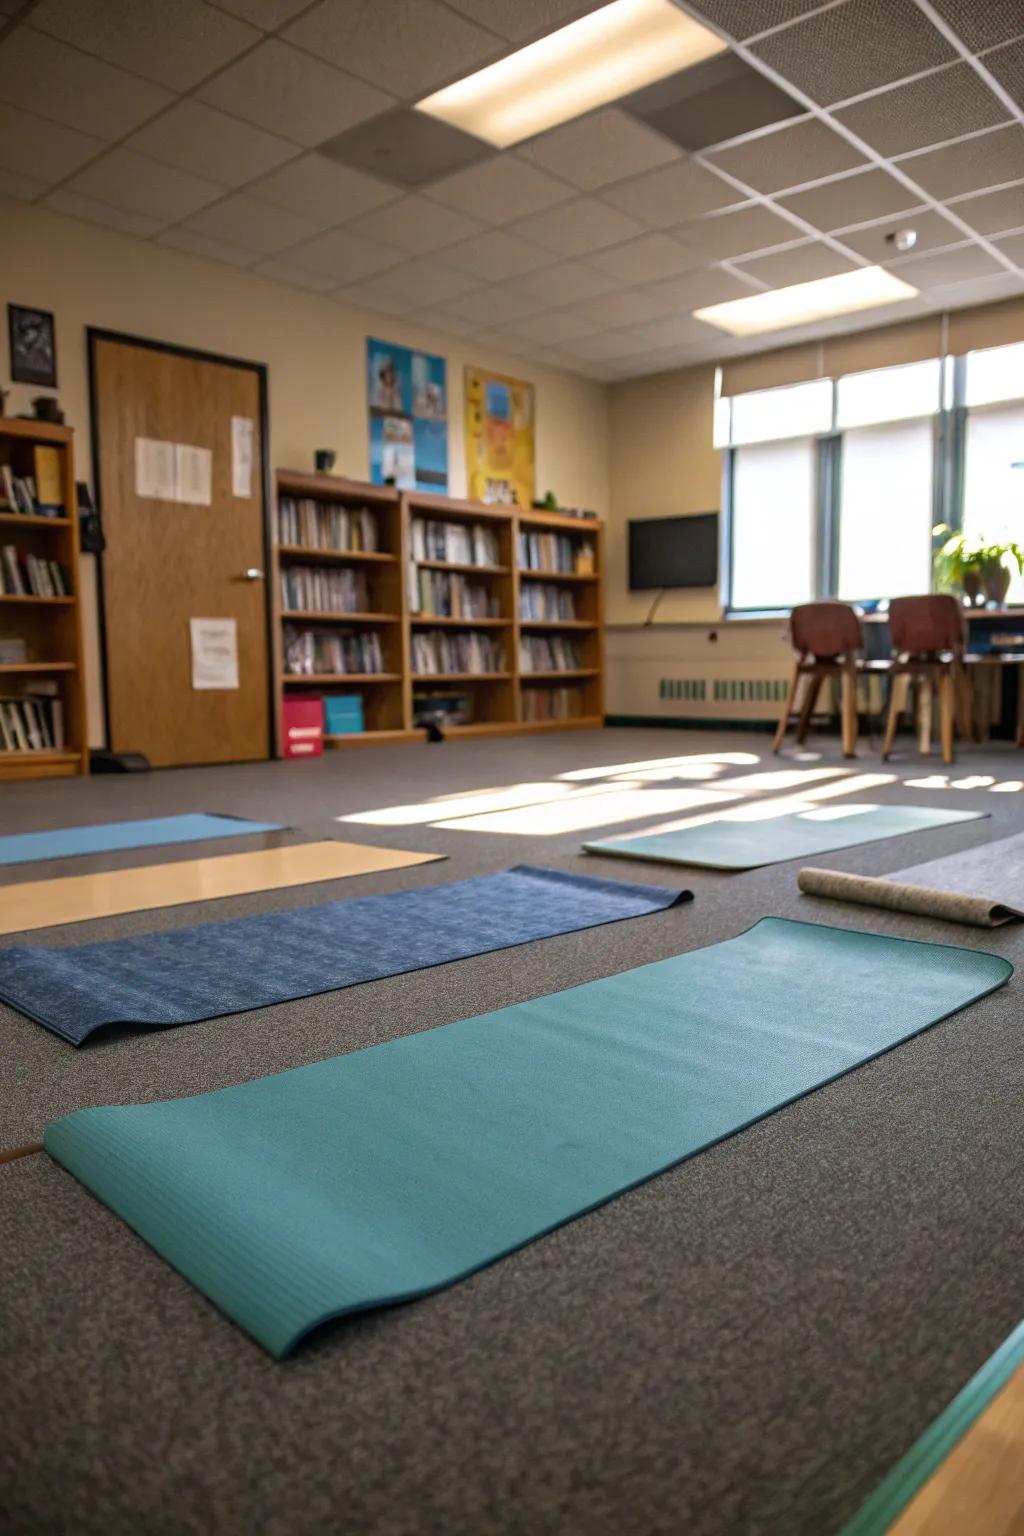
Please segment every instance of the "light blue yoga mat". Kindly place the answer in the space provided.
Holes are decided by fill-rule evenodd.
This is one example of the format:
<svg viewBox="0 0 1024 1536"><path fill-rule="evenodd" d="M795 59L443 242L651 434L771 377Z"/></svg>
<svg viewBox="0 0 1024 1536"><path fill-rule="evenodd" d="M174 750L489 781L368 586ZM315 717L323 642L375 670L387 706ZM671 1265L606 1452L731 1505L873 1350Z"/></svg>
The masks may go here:
<svg viewBox="0 0 1024 1536"><path fill-rule="evenodd" d="M14 864L136 848L183 843L283 830L279 824L211 814L197 813L160 818L64 828L0 837L0 865Z"/></svg>
<svg viewBox="0 0 1024 1536"><path fill-rule="evenodd" d="M673 831L584 843L586 852L633 859L729 870L744 870L895 836L985 817L989 813L913 806L855 804L841 807L829 806L759 821L717 821Z"/></svg>
<svg viewBox="0 0 1024 1536"><path fill-rule="evenodd" d="M77 1046L102 1026L128 1023L154 1027L187 1023L321 993L615 921L649 914L692 899L688 892L521 865L498 874L416 890L372 896L122 939L61 948L29 946L0 950L0 998Z"/></svg>
<svg viewBox="0 0 1024 1536"><path fill-rule="evenodd" d="M1013 967L990 954L768 918L735 939L532 1001L217 1092L162 1103L86 1109L55 1122L45 1132L45 1148L273 1355L286 1356L306 1333L331 1317L423 1296L459 1280L893 1046L1004 983Z"/></svg>

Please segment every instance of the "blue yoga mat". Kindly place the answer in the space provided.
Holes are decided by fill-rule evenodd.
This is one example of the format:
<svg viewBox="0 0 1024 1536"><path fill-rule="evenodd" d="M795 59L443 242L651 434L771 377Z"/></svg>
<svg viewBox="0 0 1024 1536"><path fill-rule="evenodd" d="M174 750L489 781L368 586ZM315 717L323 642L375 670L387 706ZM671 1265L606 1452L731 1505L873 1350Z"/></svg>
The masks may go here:
<svg viewBox="0 0 1024 1536"><path fill-rule="evenodd" d="M986 817L988 813L914 806L853 804L818 808L759 821L723 820L659 833L585 843L586 852L640 860L730 870L744 870L913 832Z"/></svg>
<svg viewBox="0 0 1024 1536"><path fill-rule="evenodd" d="M201 1096L134 1106L85 1109L53 1123L45 1132L45 1148L273 1355L286 1356L310 1329L343 1314L411 1299L441 1289L870 1059L1004 983L1013 967L992 954L769 918L729 941L479 1017Z"/></svg>
<svg viewBox="0 0 1024 1536"><path fill-rule="evenodd" d="M48 831L0 836L0 865L15 864L81 855L246 835L282 830L279 824L211 814L197 813L160 818L55 829Z"/></svg>
<svg viewBox="0 0 1024 1536"><path fill-rule="evenodd" d="M65 948L15 947L0 951L0 998L77 1046L102 1026L116 1023L155 1026L182 1024L304 997L618 920L645 915L691 899L689 892L523 866L497 874L418 890L373 896L123 939Z"/></svg>

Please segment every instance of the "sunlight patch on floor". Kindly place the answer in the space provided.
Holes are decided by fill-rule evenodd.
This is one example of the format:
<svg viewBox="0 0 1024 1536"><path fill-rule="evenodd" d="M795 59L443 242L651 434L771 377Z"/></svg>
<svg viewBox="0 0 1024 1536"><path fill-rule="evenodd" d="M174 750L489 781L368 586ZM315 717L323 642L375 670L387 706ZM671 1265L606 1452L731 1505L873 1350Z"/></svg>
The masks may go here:
<svg viewBox="0 0 1024 1536"><path fill-rule="evenodd" d="M710 789L653 789L634 786L630 788L602 786L598 792L592 790L548 803L435 823L440 829L470 831L525 836L550 836L632 821L705 805L724 806L732 797Z"/></svg>
<svg viewBox="0 0 1024 1536"><path fill-rule="evenodd" d="M382 826L405 826L430 823L447 818L510 809L553 800L572 793L571 786L554 782L537 782L464 792L414 804L392 807L337 817L337 821Z"/></svg>
<svg viewBox="0 0 1024 1536"><path fill-rule="evenodd" d="M558 775L559 780L582 781L624 775L632 776L644 774L649 770L678 768L690 764L716 764L738 766L755 765L761 761L759 755L746 752L711 752L676 756L636 762L573 770Z"/></svg>

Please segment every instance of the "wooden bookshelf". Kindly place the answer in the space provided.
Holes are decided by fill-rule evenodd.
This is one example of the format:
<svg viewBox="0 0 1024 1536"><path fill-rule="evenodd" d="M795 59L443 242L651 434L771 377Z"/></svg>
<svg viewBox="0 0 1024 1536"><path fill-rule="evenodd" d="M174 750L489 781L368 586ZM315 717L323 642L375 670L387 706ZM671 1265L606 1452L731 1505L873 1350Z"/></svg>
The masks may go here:
<svg viewBox="0 0 1024 1536"><path fill-rule="evenodd" d="M0 418L0 460L15 477L35 476L35 448L45 446L57 450L63 515L49 516L0 510L0 546L13 545L20 553L59 563L71 595L60 597L0 593L0 638L24 640L27 651L26 661L0 663L0 697L7 699L41 693L40 685L47 685L44 696L59 698L63 714L64 746L0 752L0 781L82 775L89 771L83 660L81 596L78 550L78 527L72 429L63 426L31 420Z"/></svg>
<svg viewBox="0 0 1024 1536"><path fill-rule="evenodd" d="M424 739L424 728L413 726L417 706L432 695L464 693L472 700L472 721L443 726L446 736L467 738L600 726L603 722L603 525L598 521L539 511L526 513L428 493L406 492L325 475L279 470L276 476L276 509L282 496L371 510L378 519L380 548L374 551L325 550L274 541L272 585L278 752L282 752L280 699L334 688L362 695L365 731L324 737L326 748L344 748ZM378 674L337 673L291 674L284 672L283 633L289 624L308 630L377 629L387 670ZM365 573L371 608L348 614L309 608L285 610L282 601L281 572L293 566L349 565ZM486 671L445 670L421 673L413 670L414 643L434 630L457 644L459 636L474 631L499 648L500 668ZM433 558L413 559L413 520L487 528L496 547L488 564ZM492 612L478 619L419 611L419 571L441 572L487 591ZM520 564L520 533L566 535L593 550L593 571L525 570ZM527 581L571 590L573 617L520 618L521 585ZM569 655L580 664L559 672L520 666L520 638L562 639L576 648ZM554 698L555 689L567 689L573 712L569 718L529 718L533 701Z"/></svg>

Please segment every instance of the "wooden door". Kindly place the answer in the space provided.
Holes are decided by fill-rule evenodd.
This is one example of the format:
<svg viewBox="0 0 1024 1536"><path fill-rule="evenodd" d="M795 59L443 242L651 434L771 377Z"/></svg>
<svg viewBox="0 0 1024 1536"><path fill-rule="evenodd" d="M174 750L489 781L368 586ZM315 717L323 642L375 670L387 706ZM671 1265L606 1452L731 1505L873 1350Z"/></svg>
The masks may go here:
<svg viewBox="0 0 1024 1536"><path fill-rule="evenodd" d="M97 333L90 335L98 483L106 549L101 561L109 747L116 751L141 751L155 767L259 759L270 754L262 410L263 374L258 367ZM238 687L194 687L192 619L233 619L237 627ZM233 476L237 434L251 432L252 460L247 480ZM176 445L210 454L181 454ZM237 417L252 428L232 426Z"/></svg>

